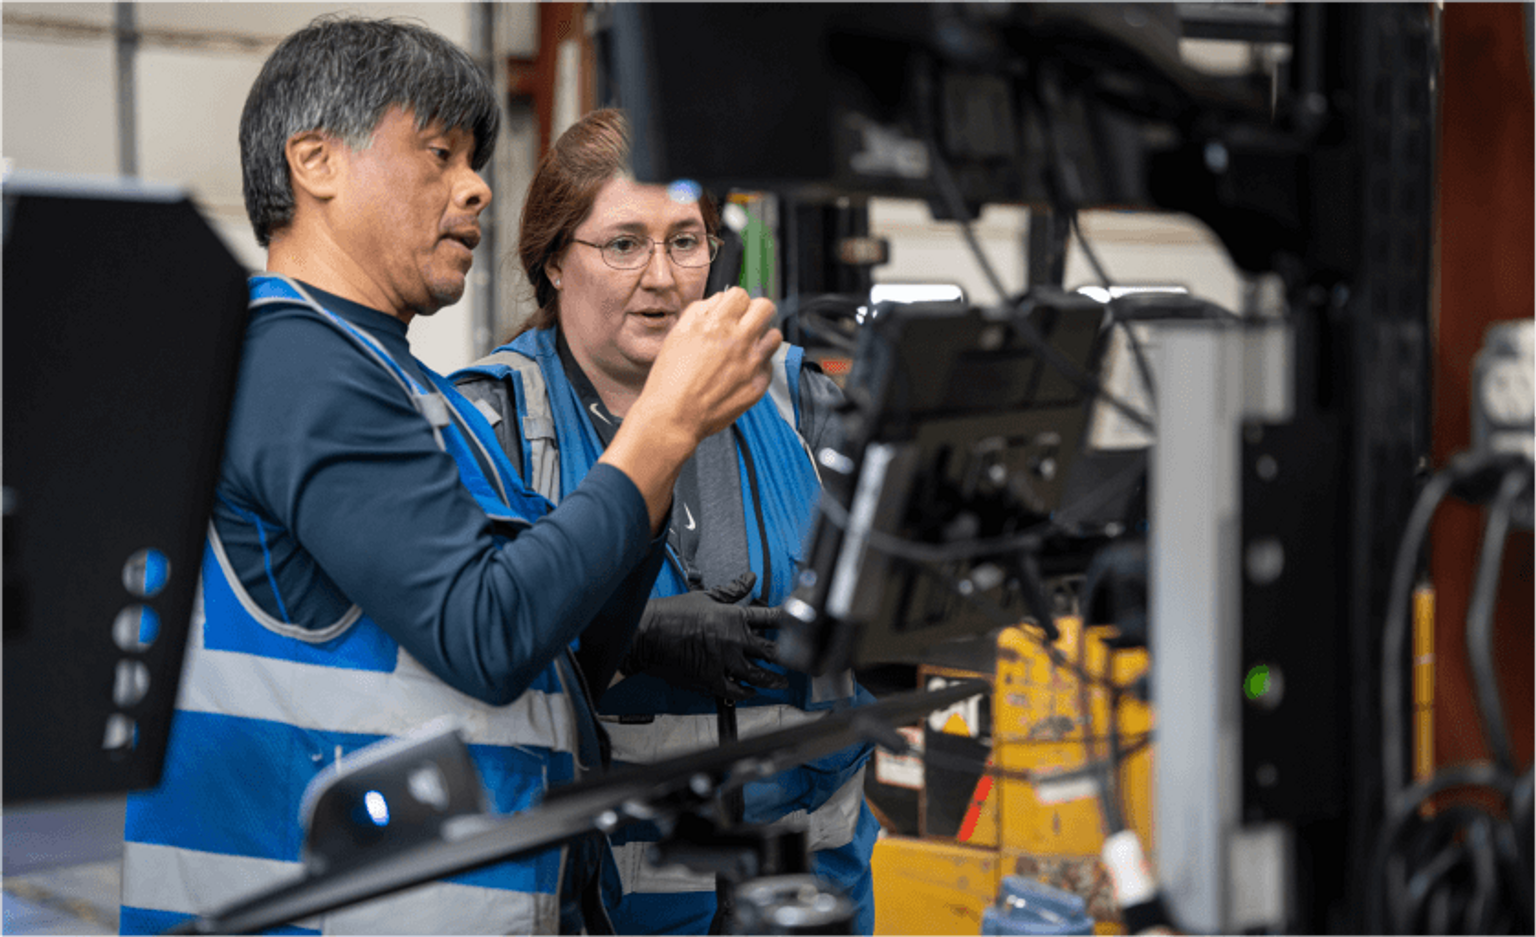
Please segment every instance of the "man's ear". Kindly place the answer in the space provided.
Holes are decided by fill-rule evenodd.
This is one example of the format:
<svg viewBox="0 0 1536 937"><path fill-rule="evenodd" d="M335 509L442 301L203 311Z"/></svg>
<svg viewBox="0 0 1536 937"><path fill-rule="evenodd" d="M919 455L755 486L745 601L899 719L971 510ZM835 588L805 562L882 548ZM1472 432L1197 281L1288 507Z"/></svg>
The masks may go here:
<svg viewBox="0 0 1536 937"><path fill-rule="evenodd" d="M284 148L296 201L301 192L318 201L325 201L335 196L345 158L340 141L318 130L312 130L290 136Z"/></svg>

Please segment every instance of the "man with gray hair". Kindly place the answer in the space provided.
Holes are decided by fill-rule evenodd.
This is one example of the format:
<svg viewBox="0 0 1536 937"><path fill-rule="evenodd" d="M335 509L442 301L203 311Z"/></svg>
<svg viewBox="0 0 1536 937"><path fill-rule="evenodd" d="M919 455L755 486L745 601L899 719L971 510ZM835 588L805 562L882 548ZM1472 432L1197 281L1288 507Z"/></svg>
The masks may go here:
<svg viewBox="0 0 1536 937"><path fill-rule="evenodd" d="M394 21L321 19L283 41L264 65L245 104L240 131L245 203L268 266L250 281L250 316L162 784L129 800L125 837L122 932L159 932L302 874L300 803L306 784L343 754L446 715L457 716L496 810L506 813L536 807L548 788L601 765L604 750L586 686L605 687L632 634L659 566L677 473L701 440L729 425L767 390L770 355L780 342L771 304L736 289L686 307L659 355L649 384L598 465L558 509L522 484L477 410L409 352L407 323L460 299L491 191L478 174L494 147L499 116L490 82L462 50L422 27ZM600 931L606 923L589 887L607 848L598 837L586 845L501 864L295 924L302 933L507 933Z"/></svg>

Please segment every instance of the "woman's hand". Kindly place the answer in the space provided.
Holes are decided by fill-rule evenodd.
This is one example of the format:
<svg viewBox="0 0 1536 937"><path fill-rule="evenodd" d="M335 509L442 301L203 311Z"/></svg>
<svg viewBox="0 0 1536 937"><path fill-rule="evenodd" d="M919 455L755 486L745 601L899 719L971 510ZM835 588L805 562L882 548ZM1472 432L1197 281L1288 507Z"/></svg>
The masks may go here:
<svg viewBox="0 0 1536 937"><path fill-rule="evenodd" d="M627 474L645 496L654 532L658 529L670 506L672 489L681 466L703 439L725 428L760 399L770 385L770 359L783 340L779 330L770 327L775 308L769 299L751 299L745 290L733 288L685 307L652 366L642 393L629 410L619 431L601 458Z"/></svg>

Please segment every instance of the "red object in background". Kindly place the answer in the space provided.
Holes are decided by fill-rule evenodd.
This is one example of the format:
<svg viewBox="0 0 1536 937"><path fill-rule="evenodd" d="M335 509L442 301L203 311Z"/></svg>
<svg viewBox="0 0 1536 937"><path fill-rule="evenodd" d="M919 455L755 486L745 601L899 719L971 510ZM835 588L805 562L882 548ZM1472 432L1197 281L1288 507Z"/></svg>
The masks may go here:
<svg viewBox="0 0 1536 937"><path fill-rule="evenodd" d="M539 46L536 57L531 59L514 57L507 60L508 84L506 91L509 101L532 102L539 129L539 157L547 151L554 136L554 96L558 73L559 45L568 38L580 44L580 61L577 92L580 113L584 114L595 108L594 55L591 41L585 30L585 4L580 2L545 2L538 5Z"/></svg>
<svg viewBox="0 0 1536 937"><path fill-rule="evenodd" d="M1470 446L1470 381L1472 362L1490 322L1531 317L1536 303L1536 221L1533 152L1533 88L1526 53L1522 3L1449 3L1444 6L1439 182L1438 307L1435 344L1432 460L1437 467ZM1465 645L1465 621L1483 523L1483 510L1450 500L1440 509L1431 533L1431 578L1436 591L1436 763L1442 765L1489 757L1473 695ZM1531 762L1533 743L1533 562L1531 531L1514 531L1506 545L1494 630L1497 671L1514 754L1521 767Z"/></svg>

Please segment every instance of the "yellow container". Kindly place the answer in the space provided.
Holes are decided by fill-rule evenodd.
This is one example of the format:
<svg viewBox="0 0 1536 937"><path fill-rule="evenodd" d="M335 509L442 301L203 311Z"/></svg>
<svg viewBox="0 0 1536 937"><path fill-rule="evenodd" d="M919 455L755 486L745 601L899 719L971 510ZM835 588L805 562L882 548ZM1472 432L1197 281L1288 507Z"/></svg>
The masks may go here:
<svg viewBox="0 0 1536 937"><path fill-rule="evenodd" d="M1113 650L1104 642L1115 635L1113 627L1084 628L1077 618L1061 618L1055 660L1043 642L1043 632L1030 626L1006 629L999 636L991 712L993 745L991 771L980 780L958 839L884 837L875 847L876 933L979 934L982 910L995 899L1001 875L1020 874L1082 895L1101 935L1122 932L1109 878L1099 856L1106 832L1094 777L1048 780L1053 776L1108 759L1111 694L1105 683L1126 688L1149 670L1146 649ZM1137 833L1149 855L1153 852L1152 748L1144 744L1153 726L1152 707L1122 692L1115 714L1123 754L1116 784L1125 824ZM1085 689L1077 671L1090 675Z"/></svg>
<svg viewBox="0 0 1536 937"><path fill-rule="evenodd" d="M875 934L980 934L983 910L995 900L1000 886L998 853L994 850L932 840L889 836L880 838L873 849L872 866L875 888Z"/></svg>

